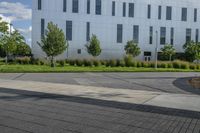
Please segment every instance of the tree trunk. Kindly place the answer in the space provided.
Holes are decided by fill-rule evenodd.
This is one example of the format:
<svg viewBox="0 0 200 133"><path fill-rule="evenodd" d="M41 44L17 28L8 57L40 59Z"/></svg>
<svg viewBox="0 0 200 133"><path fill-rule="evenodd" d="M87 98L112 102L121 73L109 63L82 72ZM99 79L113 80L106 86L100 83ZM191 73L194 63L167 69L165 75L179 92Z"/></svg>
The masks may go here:
<svg viewBox="0 0 200 133"><path fill-rule="evenodd" d="M169 60L170 62L172 59L172 55L170 55Z"/></svg>
<svg viewBox="0 0 200 133"><path fill-rule="evenodd" d="M54 61L54 57L52 55L51 60L51 67L55 67Z"/></svg>

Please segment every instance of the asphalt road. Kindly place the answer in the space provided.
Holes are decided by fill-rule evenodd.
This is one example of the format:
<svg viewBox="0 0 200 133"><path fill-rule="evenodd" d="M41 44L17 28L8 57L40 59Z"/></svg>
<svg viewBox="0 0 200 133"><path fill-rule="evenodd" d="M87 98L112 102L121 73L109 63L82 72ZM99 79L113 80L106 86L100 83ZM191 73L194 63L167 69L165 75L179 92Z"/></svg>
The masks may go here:
<svg viewBox="0 0 200 133"><path fill-rule="evenodd" d="M200 133L200 112L182 110L151 106L126 103L114 102L76 97L56 95L16 90L6 88L0 88L0 133ZM174 93L197 93L193 91L189 91L188 85L186 81L188 77L200 76L200 73L65 73L27 74L0 74L0 79L24 80L27 81L37 81L68 84L97 86L106 87L127 89L144 90L165 92Z"/></svg>
<svg viewBox="0 0 200 133"><path fill-rule="evenodd" d="M165 108L143 105L130 104L126 103L112 102L91 99L53 95L24 91L6 89L0 88L0 132L3 133L200 133L200 113L191 111L187 111Z"/></svg>
<svg viewBox="0 0 200 133"><path fill-rule="evenodd" d="M46 82L57 83L70 84L91 86L104 87L128 89L140 90L155 91L161 92L176 93L191 93L190 89L185 79L186 78L191 77L200 76L200 73L196 72L192 73L168 73L170 72L164 73L153 73L149 72L151 73L42 73L34 74L36 73L31 73L23 74L25 73L13 74L0 74L0 79L26 80L31 81L37 81ZM193 93L197 94L196 93L200 94L200 91L196 91Z"/></svg>

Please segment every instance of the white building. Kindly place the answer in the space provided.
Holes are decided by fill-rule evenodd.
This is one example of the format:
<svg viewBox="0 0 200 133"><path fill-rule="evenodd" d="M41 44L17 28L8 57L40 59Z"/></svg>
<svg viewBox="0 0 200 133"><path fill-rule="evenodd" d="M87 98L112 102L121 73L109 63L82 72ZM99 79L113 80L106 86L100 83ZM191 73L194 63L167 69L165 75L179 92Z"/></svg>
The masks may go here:
<svg viewBox="0 0 200 133"><path fill-rule="evenodd" d="M102 51L100 58L108 59L113 58L121 58L125 55L124 48L128 40L134 40L138 42L142 52L138 58L144 60L153 60L157 41L159 49L168 43L173 44L177 51L178 52L183 52L182 45L189 40L199 41L200 17L200 0L33 0L32 39L33 54L37 59L45 56L36 42L41 40L41 35L44 34L44 30L49 22L52 21L57 24L64 31L69 42L69 49L59 58L86 58L90 57L87 53L85 47L91 35L94 34L98 37L101 43Z"/></svg>

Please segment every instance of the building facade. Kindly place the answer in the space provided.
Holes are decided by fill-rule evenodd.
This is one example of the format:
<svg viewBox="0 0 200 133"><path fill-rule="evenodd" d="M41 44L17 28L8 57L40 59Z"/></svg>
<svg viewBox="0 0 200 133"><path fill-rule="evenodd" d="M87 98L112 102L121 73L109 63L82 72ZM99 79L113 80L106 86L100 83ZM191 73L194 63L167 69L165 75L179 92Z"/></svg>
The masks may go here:
<svg viewBox="0 0 200 133"><path fill-rule="evenodd" d="M59 58L88 58L92 57L87 52L85 47L93 33L97 36L101 43L102 52L99 58L105 59L118 58L122 58L125 54L124 47L129 40L133 40L138 43L142 52L137 58L144 60L155 60L155 54L156 44L158 44L158 49L162 48L166 44L173 44L177 52L184 52L182 47L185 42L192 40L198 42L200 38L199 32L200 28L200 0L33 0L32 14L32 43L33 53L36 58L46 57L37 43L45 32L48 22L52 21L65 31L64 32L69 43L69 47L66 52L59 56Z"/></svg>

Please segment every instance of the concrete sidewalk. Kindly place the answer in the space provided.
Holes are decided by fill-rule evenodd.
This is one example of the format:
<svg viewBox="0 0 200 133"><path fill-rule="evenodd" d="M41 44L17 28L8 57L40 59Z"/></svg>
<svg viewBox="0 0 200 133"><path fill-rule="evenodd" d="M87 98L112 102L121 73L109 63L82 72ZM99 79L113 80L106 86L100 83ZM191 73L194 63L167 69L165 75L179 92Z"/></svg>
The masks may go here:
<svg viewBox="0 0 200 133"><path fill-rule="evenodd" d="M129 103L147 105L148 105L171 108L180 109L200 112L200 96L198 95L186 94L172 94L160 92L144 91L133 90L125 89L118 89L99 87L82 86L61 84L49 83L30 81L5 80L0 80L0 88L3 88L21 90L39 92L53 94L64 95L69 96L80 97L96 99L109 101L113 101Z"/></svg>

